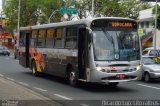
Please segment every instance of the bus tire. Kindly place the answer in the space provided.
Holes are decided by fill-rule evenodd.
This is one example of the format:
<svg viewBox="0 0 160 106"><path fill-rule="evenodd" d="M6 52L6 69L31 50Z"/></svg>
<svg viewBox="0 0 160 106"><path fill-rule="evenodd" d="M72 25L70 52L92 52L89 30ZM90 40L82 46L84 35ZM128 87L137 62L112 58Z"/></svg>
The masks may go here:
<svg viewBox="0 0 160 106"><path fill-rule="evenodd" d="M32 64L32 74L35 76L39 76L39 72L37 72L37 69L35 61L33 61Z"/></svg>
<svg viewBox="0 0 160 106"><path fill-rule="evenodd" d="M120 83L118 82L111 82L113 83L109 83L107 84L111 87L115 87Z"/></svg>
<svg viewBox="0 0 160 106"><path fill-rule="evenodd" d="M78 73L72 68L71 67L68 73L68 76L69 84L74 87L77 87L78 85Z"/></svg>

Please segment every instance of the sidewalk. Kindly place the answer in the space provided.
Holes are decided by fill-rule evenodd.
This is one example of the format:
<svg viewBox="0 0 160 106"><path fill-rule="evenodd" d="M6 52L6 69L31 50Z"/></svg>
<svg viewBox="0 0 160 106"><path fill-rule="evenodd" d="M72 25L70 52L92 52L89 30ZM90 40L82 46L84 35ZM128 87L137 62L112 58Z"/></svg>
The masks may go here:
<svg viewBox="0 0 160 106"><path fill-rule="evenodd" d="M50 99L31 90L20 85L6 79L0 77L0 106L62 106L62 105Z"/></svg>

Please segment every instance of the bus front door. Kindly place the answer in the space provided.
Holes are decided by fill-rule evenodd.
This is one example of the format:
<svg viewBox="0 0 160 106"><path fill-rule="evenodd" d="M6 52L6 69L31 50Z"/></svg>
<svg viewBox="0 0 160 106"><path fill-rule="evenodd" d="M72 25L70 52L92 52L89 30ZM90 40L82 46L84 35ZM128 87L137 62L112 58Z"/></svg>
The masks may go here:
<svg viewBox="0 0 160 106"><path fill-rule="evenodd" d="M20 34L20 39L19 44L20 42L19 46L20 44L19 51L19 65L20 63L23 67L27 68L29 65L29 37L30 33L25 31L21 31Z"/></svg>
<svg viewBox="0 0 160 106"><path fill-rule="evenodd" d="M79 77L81 79L86 79L86 71L88 56L88 51L87 53L88 49L87 51L88 44L87 39L87 32L86 28L81 28L83 29L79 29L79 33L78 46L78 63Z"/></svg>
<svg viewBox="0 0 160 106"><path fill-rule="evenodd" d="M25 51L26 51L25 54L26 67L26 68L29 67L29 49L30 39L29 41L30 37L30 32L26 32L26 44L25 48L26 46Z"/></svg>

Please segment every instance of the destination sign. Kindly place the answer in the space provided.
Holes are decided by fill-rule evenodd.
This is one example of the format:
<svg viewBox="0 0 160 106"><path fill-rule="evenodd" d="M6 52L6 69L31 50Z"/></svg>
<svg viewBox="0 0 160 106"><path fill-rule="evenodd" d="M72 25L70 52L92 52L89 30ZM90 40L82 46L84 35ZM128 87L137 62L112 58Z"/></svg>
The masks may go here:
<svg viewBox="0 0 160 106"><path fill-rule="evenodd" d="M131 22L112 22L112 27L132 27L133 26Z"/></svg>
<svg viewBox="0 0 160 106"><path fill-rule="evenodd" d="M91 25L92 28L102 28L100 27L107 28L137 28L137 24L136 21L128 20L114 19L97 19L99 20L94 20Z"/></svg>

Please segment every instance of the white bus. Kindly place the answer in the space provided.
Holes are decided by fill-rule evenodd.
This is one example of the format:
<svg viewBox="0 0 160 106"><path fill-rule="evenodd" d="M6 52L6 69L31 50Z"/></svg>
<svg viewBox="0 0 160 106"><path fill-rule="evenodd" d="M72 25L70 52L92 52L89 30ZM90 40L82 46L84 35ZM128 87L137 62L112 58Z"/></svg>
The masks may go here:
<svg viewBox="0 0 160 106"><path fill-rule="evenodd" d="M76 86L78 84L78 80L89 82L104 83L114 86L118 85L119 82L123 82L135 80L137 79L140 73L141 63L140 61L141 57L141 50L139 37L137 31L137 24L135 20L127 18L107 17L101 18L93 18L85 19L74 21L70 21L54 23L47 24L35 26L23 27L20 28L19 55L19 61L21 65L25 67L29 67L32 71L33 75L37 76L40 73L46 73L58 76L67 78L69 82L72 86Z"/></svg>

